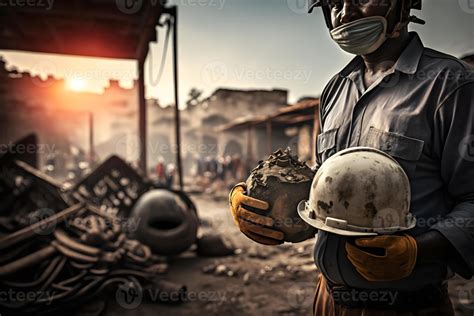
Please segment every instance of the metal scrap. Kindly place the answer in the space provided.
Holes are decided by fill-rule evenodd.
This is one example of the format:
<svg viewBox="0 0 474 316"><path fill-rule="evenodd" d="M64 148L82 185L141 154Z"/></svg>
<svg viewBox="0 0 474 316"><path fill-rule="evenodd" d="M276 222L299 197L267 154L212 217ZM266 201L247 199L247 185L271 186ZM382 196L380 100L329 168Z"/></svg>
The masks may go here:
<svg viewBox="0 0 474 316"><path fill-rule="evenodd" d="M142 283L147 284L157 276L165 272L167 268L152 255L150 249L137 241L128 239L123 232L112 224L106 225L109 217L97 210L91 211L94 207L78 204L41 221L4 237L0 241L1 250L7 251L21 244L28 243L38 250L31 253L29 248L17 253L15 257L0 266L0 289L33 289L52 294L45 297L12 305L7 302L0 302L0 306L11 309L20 309L24 311L33 311L41 309L47 306L56 306L87 297L98 291L111 280L118 278L125 282L131 276L139 278ZM53 233L45 236L41 243L36 245L35 230L38 226L45 225L55 221L56 228ZM100 236L100 242L93 245L87 243L88 238L82 238L92 231L96 233L97 225L101 225ZM78 219L85 223L84 230L77 228ZM28 280L21 282L17 280Z"/></svg>
<svg viewBox="0 0 474 316"><path fill-rule="evenodd" d="M86 201L100 208L100 210L112 215L127 218L131 209L139 197L150 188L150 184L143 180L143 177L138 174L133 168L120 158L116 156L112 156L91 173L79 182L71 189L70 196L74 201L82 202Z"/></svg>
<svg viewBox="0 0 474 316"><path fill-rule="evenodd" d="M0 157L0 252L0 290L35 291L44 295L19 302L0 301L0 310L28 313L46 312L90 299L109 288L115 288L132 283L158 290L164 293L179 292L178 303L186 292L186 287L156 278L166 272L168 267L164 258L153 254L149 247L130 237L127 221L133 206L143 193L153 188L150 182L116 155L108 159L94 171L74 185L63 185L35 168L37 160L36 155L22 156L7 154ZM193 203L183 191L173 191L196 217L198 213ZM31 142L36 140L31 137L26 141Z"/></svg>

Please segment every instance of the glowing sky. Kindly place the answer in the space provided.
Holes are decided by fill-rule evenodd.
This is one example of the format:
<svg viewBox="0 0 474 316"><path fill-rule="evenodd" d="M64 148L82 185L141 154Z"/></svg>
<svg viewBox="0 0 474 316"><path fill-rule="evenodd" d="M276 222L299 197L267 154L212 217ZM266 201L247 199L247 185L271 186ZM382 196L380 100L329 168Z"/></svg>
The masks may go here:
<svg viewBox="0 0 474 316"><path fill-rule="evenodd" d="M350 60L351 56L342 52L330 39L321 14L318 10L310 16L305 13L304 0L173 0L179 7L180 23L179 27L180 99L181 106L185 103L188 91L193 87L204 90L206 96L218 87L253 89L285 88L289 90L291 103L305 95L319 95L326 82ZM135 62L131 61L84 58L14 52L0 52L6 58L8 67L14 66L21 70L43 75L50 73L60 78L82 85L81 89L100 92L109 79L119 79L123 87L130 87L137 75ZM426 26L410 26L418 32L426 46L460 57L474 52L474 0L424 0L424 11L414 13L428 22ZM156 83L162 53L165 31L160 29L158 44L152 44L146 67L147 96L159 98L162 105L173 103L173 91L171 67L171 49L168 54L166 67L160 83Z"/></svg>

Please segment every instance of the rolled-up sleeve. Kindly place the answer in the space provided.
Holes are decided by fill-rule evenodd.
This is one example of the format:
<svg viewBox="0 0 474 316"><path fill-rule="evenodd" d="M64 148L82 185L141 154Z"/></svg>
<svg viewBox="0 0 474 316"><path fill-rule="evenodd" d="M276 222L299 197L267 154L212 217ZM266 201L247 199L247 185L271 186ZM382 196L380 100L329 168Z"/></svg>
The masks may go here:
<svg viewBox="0 0 474 316"><path fill-rule="evenodd" d="M454 206L451 212L430 228L440 232L452 245L457 251L464 262L455 262L449 265L455 272L468 277L474 275L474 82L467 82L458 87L444 99L437 109L434 122L435 144L434 151L441 163L441 175L445 188L445 192Z"/></svg>

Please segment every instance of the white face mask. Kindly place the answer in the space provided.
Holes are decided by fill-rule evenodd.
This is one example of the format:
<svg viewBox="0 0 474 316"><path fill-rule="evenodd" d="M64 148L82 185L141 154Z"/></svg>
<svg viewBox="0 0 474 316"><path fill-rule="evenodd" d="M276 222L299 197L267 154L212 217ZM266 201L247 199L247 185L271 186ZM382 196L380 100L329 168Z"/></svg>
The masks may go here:
<svg viewBox="0 0 474 316"><path fill-rule="evenodd" d="M377 50L387 39L387 21L385 17L381 16L374 16L372 17L362 18L335 28L330 32L332 39L346 52L356 55L367 55Z"/></svg>

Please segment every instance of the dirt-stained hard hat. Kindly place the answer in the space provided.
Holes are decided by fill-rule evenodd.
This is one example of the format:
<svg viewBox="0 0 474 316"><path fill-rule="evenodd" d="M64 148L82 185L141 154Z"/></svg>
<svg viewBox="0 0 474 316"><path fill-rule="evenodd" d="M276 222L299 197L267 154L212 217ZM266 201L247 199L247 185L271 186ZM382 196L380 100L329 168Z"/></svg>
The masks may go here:
<svg viewBox="0 0 474 316"><path fill-rule="evenodd" d="M299 242L314 236L317 231L299 217L296 208L300 200L306 198L310 192L312 180L314 176L314 172L303 162L298 161L297 157L291 155L291 151L288 149L284 151L279 150L274 153L265 161L261 161L257 167L253 170L246 182L248 196L265 201L269 203L269 210L263 211L245 206L249 209L261 215L271 217L274 221L274 229L278 230L284 233L284 240L290 242Z"/></svg>
<svg viewBox="0 0 474 316"><path fill-rule="evenodd" d="M302 200L298 206L298 213L307 223L318 229L340 235L347 236L364 236L382 234L387 234L412 229L417 222L410 212L410 185L407 175L397 161L387 154L377 149L365 147L354 147L339 152L324 162L317 172L312 184L309 200Z"/></svg>

